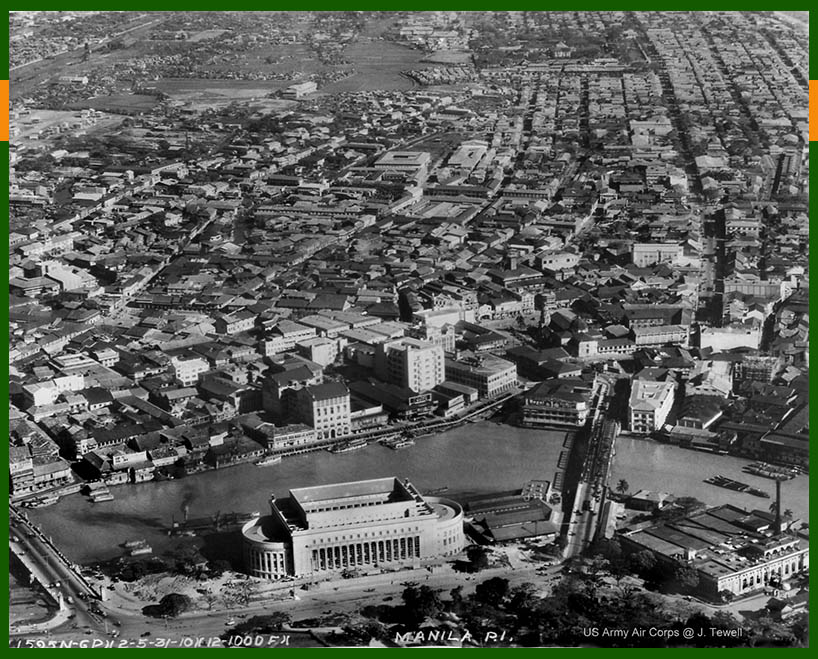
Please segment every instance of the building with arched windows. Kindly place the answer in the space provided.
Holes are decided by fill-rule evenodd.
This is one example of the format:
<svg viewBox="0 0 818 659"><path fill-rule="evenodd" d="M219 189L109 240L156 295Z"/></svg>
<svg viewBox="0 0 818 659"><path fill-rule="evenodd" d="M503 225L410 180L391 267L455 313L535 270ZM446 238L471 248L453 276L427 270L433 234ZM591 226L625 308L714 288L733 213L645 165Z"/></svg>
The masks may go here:
<svg viewBox="0 0 818 659"><path fill-rule="evenodd" d="M242 528L244 560L247 572L256 577L276 579L288 576L318 575L346 569L419 564L423 561L457 555L464 548L463 511L460 505L448 499L422 496L409 481L390 477L377 479L295 489L284 499L271 498L271 514L250 521Z"/></svg>
<svg viewBox="0 0 818 659"><path fill-rule="evenodd" d="M715 599L726 590L736 596L742 596L768 587L779 588L786 582L807 571L809 567L809 549L807 540L792 534L777 532L775 516L760 510L749 512L731 505L723 505L682 519L626 531L619 538L625 552L651 551L660 563L666 564L670 573L681 564L696 569L699 579L699 591Z"/></svg>

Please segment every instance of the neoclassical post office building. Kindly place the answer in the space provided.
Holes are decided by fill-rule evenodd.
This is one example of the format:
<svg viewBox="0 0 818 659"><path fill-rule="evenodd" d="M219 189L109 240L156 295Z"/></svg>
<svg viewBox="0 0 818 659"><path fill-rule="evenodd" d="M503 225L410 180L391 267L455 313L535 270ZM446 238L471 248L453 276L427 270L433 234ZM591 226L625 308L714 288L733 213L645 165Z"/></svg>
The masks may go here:
<svg viewBox="0 0 818 659"><path fill-rule="evenodd" d="M344 569L417 564L424 560L455 555L464 548L463 511L460 505L448 499L424 496L407 480L390 477L289 490L289 497L278 499L271 497L271 514L251 520L242 527L245 566L248 573L260 578L277 579L287 576L317 575Z"/></svg>

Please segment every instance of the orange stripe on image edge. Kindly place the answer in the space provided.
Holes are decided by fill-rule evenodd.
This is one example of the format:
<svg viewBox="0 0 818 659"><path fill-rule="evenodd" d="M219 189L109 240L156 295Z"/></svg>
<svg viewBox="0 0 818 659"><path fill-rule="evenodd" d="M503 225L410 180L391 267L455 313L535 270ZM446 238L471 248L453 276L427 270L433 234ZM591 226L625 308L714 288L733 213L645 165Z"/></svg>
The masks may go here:
<svg viewBox="0 0 818 659"><path fill-rule="evenodd" d="M6 120L0 123L0 141L9 141L9 117L8 113L9 101L9 80L2 80L0 83L0 103L2 103L2 107L6 110ZM813 139L811 135L809 139Z"/></svg>

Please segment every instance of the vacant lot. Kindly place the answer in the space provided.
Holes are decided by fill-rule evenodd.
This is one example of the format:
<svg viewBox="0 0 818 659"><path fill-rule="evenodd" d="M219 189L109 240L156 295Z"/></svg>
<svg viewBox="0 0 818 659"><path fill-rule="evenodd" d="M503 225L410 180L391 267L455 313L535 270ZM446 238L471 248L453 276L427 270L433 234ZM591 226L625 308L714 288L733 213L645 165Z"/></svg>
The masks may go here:
<svg viewBox="0 0 818 659"><path fill-rule="evenodd" d="M362 37L343 51L343 57L350 62L349 66L356 70L356 74L338 82L327 85L319 90L325 93L336 93L348 91L387 90L390 91L411 89L416 83L402 74L403 71L427 67L421 62L423 52L377 38L373 39Z"/></svg>
<svg viewBox="0 0 818 659"><path fill-rule="evenodd" d="M269 81L222 79L200 78L167 78L150 82L151 86L172 97L194 93L210 93L248 95L263 95L290 85L291 81L279 81L273 80Z"/></svg>
<svg viewBox="0 0 818 659"><path fill-rule="evenodd" d="M216 29L212 29L208 30L204 30L191 35L188 39L189 42L197 42L212 39L224 34L228 30Z"/></svg>
<svg viewBox="0 0 818 659"><path fill-rule="evenodd" d="M119 114L136 114L149 111L159 103L156 97L148 95L130 94L116 94L91 98L73 105L74 108L79 109L89 108L101 111Z"/></svg>
<svg viewBox="0 0 818 659"><path fill-rule="evenodd" d="M467 51L441 50L435 52L424 58L424 62L445 64L448 65L467 65L471 63L471 53Z"/></svg>

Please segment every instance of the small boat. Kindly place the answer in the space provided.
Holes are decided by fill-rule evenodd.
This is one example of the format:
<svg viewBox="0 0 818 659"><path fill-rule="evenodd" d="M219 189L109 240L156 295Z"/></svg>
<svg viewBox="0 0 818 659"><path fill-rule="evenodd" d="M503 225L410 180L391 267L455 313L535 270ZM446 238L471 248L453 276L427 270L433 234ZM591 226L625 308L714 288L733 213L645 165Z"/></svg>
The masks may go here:
<svg viewBox="0 0 818 659"><path fill-rule="evenodd" d="M143 539L139 539L137 540L133 540L127 541L123 543L123 547L127 549L132 549L137 548L146 544L146 541Z"/></svg>
<svg viewBox="0 0 818 659"><path fill-rule="evenodd" d="M59 500L59 497L52 495L50 496L42 496L31 500L26 503L27 507L36 508L44 507L51 505L55 503Z"/></svg>
<svg viewBox="0 0 818 659"><path fill-rule="evenodd" d="M332 446L329 450L332 453L346 453L356 451L360 449L366 448L367 444L366 440L360 439L362 440L356 440L338 443Z"/></svg>
<svg viewBox="0 0 818 659"><path fill-rule="evenodd" d="M414 445L415 441L409 437L405 437L392 440L385 441L384 445L393 450L397 450L410 447Z"/></svg>
<svg viewBox="0 0 818 659"><path fill-rule="evenodd" d="M128 551L129 555L134 556L143 555L152 553L152 547L144 540L133 540L125 543L125 546Z"/></svg>
<svg viewBox="0 0 818 659"><path fill-rule="evenodd" d="M426 494L429 496L434 496L442 494L448 492L449 488L448 486L443 486L443 487L432 489L427 491Z"/></svg>
<svg viewBox="0 0 818 659"><path fill-rule="evenodd" d="M266 466L278 464L282 461L282 457L279 455L270 455L260 459L254 463L257 466Z"/></svg>

